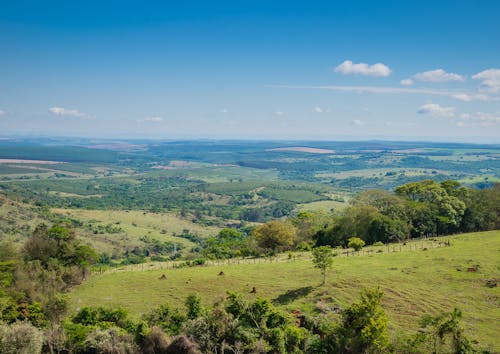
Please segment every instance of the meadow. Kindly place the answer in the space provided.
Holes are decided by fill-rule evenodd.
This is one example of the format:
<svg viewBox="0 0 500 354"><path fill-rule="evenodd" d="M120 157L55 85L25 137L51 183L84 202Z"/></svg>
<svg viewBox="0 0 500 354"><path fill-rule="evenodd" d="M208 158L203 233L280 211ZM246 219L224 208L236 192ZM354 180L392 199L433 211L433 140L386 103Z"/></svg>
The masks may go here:
<svg viewBox="0 0 500 354"><path fill-rule="evenodd" d="M298 309L311 313L322 307L344 307L356 300L362 288L380 286L384 292L383 305L388 315L392 336L408 335L417 331L419 318L424 315L436 315L442 311L450 311L456 306L464 313L465 334L493 352L500 351L500 343L495 339L500 330L500 289L487 287L486 280L498 281L500 274L498 259L500 248L500 231L493 231L458 235L439 239L450 241L451 247L428 248L402 252L380 253L375 252L365 256L337 257L334 261L334 265L327 275L326 286L320 286L321 276L307 257L272 263L222 265L174 269L158 269L150 270L146 267L93 275L88 281L74 289L70 294L71 313L85 306L123 306L136 318L154 307L164 303L180 307L189 294L198 293L207 305L224 295L227 290L239 291L249 298L260 296L271 299L276 304L290 310ZM254 286L258 294L249 293ZM474 267L478 271L467 271ZM167 279L160 279L164 274ZM224 275L217 275L222 271Z"/></svg>

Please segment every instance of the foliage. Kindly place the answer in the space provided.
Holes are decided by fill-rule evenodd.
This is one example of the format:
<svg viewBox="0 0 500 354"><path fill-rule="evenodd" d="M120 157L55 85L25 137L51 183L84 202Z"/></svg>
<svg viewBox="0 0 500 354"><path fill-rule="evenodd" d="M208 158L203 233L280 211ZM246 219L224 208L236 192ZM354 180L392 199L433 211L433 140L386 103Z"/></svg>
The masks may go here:
<svg viewBox="0 0 500 354"><path fill-rule="evenodd" d="M313 259L313 263L316 268L320 269L322 276L322 285L324 285L326 281L326 273L328 269L332 267L333 263L333 257L337 255L335 254L330 246L320 246L313 249L312 252Z"/></svg>
<svg viewBox="0 0 500 354"><path fill-rule="evenodd" d="M349 248L353 248L355 251L359 251L365 246L365 242L361 239L357 237L352 237L348 239L348 246Z"/></svg>
<svg viewBox="0 0 500 354"><path fill-rule="evenodd" d="M449 353L462 354L475 352L469 340L464 335L460 323L462 316L462 312L455 307L451 313L442 313L436 316L424 316L421 321L421 329L411 343L411 347L423 350L431 350L435 353Z"/></svg>
<svg viewBox="0 0 500 354"><path fill-rule="evenodd" d="M202 252L205 255L209 258L216 259L226 259L241 256L246 256L251 254L251 252L246 241L246 235L242 232L236 229L228 228L223 228L216 237L211 237L206 240L206 245Z"/></svg>
<svg viewBox="0 0 500 354"><path fill-rule="evenodd" d="M340 327L337 328L339 351L345 353L360 353L373 352L382 353L386 351L389 345L389 338L387 328L388 321L384 311L381 305L381 299L384 293L377 288L363 290L360 301L352 305L343 311L341 315L342 319Z"/></svg>
<svg viewBox="0 0 500 354"><path fill-rule="evenodd" d="M0 353L9 354L34 354L41 353L44 340L43 332L28 322L17 322L9 325L0 325Z"/></svg>
<svg viewBox="0 0 500 354"><path fill-rule="evenodd" d="M296 234L296 229L290 222L270 221L253 229L251 234L255 239L259 248L267 252L273 253L290 249L294 242Z"/></svg>

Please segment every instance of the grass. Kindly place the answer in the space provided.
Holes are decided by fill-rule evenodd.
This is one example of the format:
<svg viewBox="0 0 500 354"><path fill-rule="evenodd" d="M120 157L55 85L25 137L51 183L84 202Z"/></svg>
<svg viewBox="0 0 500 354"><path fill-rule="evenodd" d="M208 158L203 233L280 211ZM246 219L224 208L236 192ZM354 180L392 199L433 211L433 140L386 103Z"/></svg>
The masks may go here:
<svg viewBox="0 0 500 354"><path fill-rule="evenodd" d="M186 239L174 235L182 234L184 229L189 230L192 234L196 234L202 237L208 237L216 235L220 229L216 227L212 227L202 226L180 217L173 213L155 213L142 211L104 210L62 209L51 209L54 213L70 217L88 223L95 225L104 225L113 224L122 229L122 232L114 234L82 235L82 238L90 241L95 247L101 251L111 252L114 248L118 251L138 245L142 245L140 238L147 235L151 238L163 241L169 241L184 245L187 252L194 244Z"/></svg>
<svg viewBox="0 0 500 354"><path fill-rule="evenodd" d="M306 311L313 311L317 301L325 301L344 307L357 300L362 287L380 286L385 292L383 303L390 321L392 333L414 333L420 317L426 314L432 315L458 307L464 314L464 325L468 336L495 352L500 351L500 343L495 339L500 330L500 287L489 288L484 285L487 279L499 279L500 269L498 258L500 247L500 230L449 237L452 246L425 250L376 254L368 256L342 257L335 259L333 270L328 273L326 286L319 286L321 275L307 259L278 263L248 264L140 271L125 271L96 275L71 293L71 311L75 311L80 307L92 305L124 306L136 318L157 305L167 302L174 306L181 306L187 295L197 292L201 295L205 304L209 304L229 290L241 291L251 298L250 290L256 286L258 296L263 296L288 309L302 308ZM467 268L479 264L478 272L468 272ZM167 280L158 280L163 273ZM221 269L226 275L217 276Z"/></svg>

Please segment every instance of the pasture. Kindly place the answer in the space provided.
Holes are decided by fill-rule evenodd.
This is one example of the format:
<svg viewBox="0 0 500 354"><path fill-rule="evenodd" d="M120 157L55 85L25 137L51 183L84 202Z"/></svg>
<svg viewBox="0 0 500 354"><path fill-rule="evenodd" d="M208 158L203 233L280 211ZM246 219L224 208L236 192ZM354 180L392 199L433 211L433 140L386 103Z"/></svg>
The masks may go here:
<svg viewBox="0 0 500 354"><path fill-rule="evenodd" d="M180 307L187 295L195 292L200 294L205 304L210 304L228 290L240 291L249 297L262 296L289 310L299 308L307 312L315 312L318 307L344 307L358 298L361 288L379 286L384 290L384 306L389 318L391 332L393 336L413 333L417 330L419 318L424 315L435 315L442 311L451 311L455 306L463 311L466 335L495 352L500 351L500 343L495 338L500 329L500 287L486 287L487 280L498 280L500 276L500 266L498 259L500 248L500 230L447 237L452 246L390 253L373 253L363 256L335 258L333 269L328 272L326 286L319 286L321 279L319 272L306 257L283 262L195 267L191 268L142 270L147 269L147 265L134 271L117 271L96 275L70 293L71 313L84 306L123 306L136 318L143 313L160 304L165 303ZM249 292L254 286L257 290L257 296ZM223 276L218 275L220 271L224 272ZM160 279L164 273L166 279Z"/></svg>

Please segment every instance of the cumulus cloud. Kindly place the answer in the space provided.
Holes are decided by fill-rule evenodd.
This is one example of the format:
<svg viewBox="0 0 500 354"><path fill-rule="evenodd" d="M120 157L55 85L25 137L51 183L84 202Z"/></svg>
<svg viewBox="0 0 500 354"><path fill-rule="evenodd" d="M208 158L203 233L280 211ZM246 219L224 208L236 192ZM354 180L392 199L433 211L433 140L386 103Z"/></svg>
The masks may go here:
<svg viewBox="0 0 500 354"><path fill-rule="evenodd" d="M75 109L70 109L54 106L56 107L53 107L49 108L49 112L57 116L64 117L73 117L83 119L93 119L94 117L87 114L79 111Z"/></svg>
<svg viewBox="0 0 500 354"><path fill-rule="evenodd" d="M364 122L358 119L354 119L356 120L352 120L351 123L352 125L359 126L363 126L364 124Z"/></svg>
<svg viewBox="0 0 500 354"><path fill-rule="evenodd" d="M414 84L414 81L411 79L404 79L400 81L400 84L406 86L408 86Z"/></svg>
<svg viewBox="0 0 500 354"><path fill-rule="evenodd" d="M428 114L434 117L438 117L453 118L455 115L455 107L448 107L440 106L439 104L429 103L424 105L423 105L418 109L417 113L422 114Z"/></svg>
<svg viewBox="0 0 500 354"><path fill-rule="evenodd" d="M137 121L142 122L159 122L163 121L163 118L158 116L154 116L152 117L148 117Z"/></svg>
<svg viewBox="0 0 500 354"><path fill-rule="evenodd" d="M385 77L390 75L392 71L389 67L382 63L378 63L371 65L364 63L354 63L350 60L346 60L335 68L334 71L341 73L345 75L352 74L356 74L375 77Z"/></svg>
<svg viewBox="0 0 500 354"><path fill-rule="evenodd" d="M500 92L500 69L494 68L482 71L472 76L473 79L481 81L480 88L483 91L495 93Z"/></svg>
<svg viewBox="0 0 500 354"><path fill-rule="evenodd" d="M432 70L418 73L412 76L413 80L424 82L432 82L436 83L456 81L465 81L465 77L461 75L454 73L449 73L442 69L435 69L437 70Z"/></svg>
<svg viewBox="0 0 500 354"><path fill-rule="evenodd" d="M312 112L317 113L322 113L325 111L320 107L313 107Z"/></svg>

